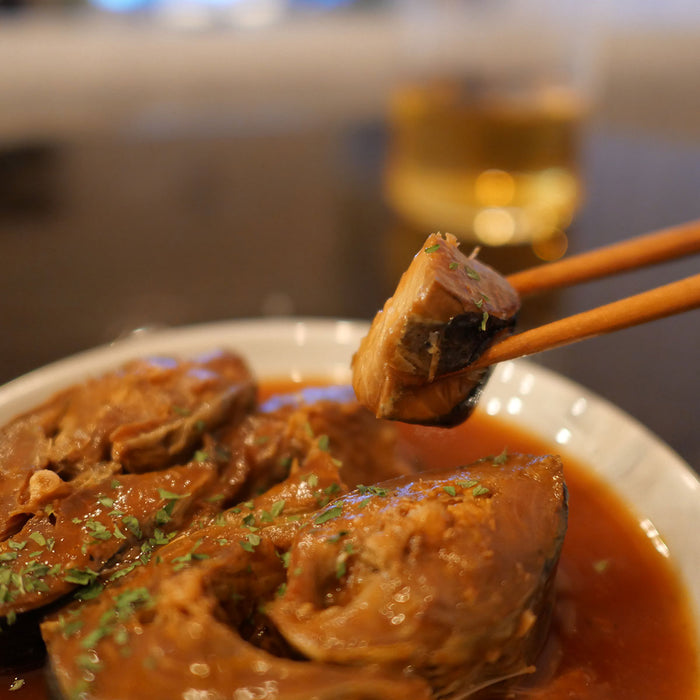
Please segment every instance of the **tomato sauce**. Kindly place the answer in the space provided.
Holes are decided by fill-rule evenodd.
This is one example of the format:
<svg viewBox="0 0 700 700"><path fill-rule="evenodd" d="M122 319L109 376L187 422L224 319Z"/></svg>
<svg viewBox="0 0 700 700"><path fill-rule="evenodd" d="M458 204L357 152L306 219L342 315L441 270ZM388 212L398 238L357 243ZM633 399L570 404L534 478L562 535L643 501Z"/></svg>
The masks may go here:
<svg viewBox="0 0 700 700"><path fill-rule="evenodd" d="M400 432L409 449L432 468L463 465L489 454L500 454L503 450L542 454L553 451L562 455L569 494L569 526L557 576L557 601L549 640L540 658L536 674L519 679L505 690L481 692L478 699L597 700L688 700L699 696L700 687L694 636L694 625L688 601L670 561L659 553L626 506L580 462L566 455L562 450L508 423L478 411L462 426L449 430L401 425ZM0 700L47 700L48 694L42 669L0 675Z"/></svg>

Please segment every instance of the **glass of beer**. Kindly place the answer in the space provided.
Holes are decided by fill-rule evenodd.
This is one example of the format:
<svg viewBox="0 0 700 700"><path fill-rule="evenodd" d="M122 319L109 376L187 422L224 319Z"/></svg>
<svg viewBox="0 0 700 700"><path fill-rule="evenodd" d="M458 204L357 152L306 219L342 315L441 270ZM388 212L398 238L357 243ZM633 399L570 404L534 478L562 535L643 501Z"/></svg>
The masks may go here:
<svg viewBox="0 0 700 700"><path fill-rule="evenodd" d="M497 247L527 245L541 258L554 259L566 252L566 230L581 203L583 190L579 166L579 140L590 96L589 30L574 7L566 16L567 1L529 0L522 2L479 2L410 4L411 42L415 47L414 71L392 94L389 111L390 145L384 180L386 197L392 210L409 225L427 231L448 231L477 245Z"/></svg>

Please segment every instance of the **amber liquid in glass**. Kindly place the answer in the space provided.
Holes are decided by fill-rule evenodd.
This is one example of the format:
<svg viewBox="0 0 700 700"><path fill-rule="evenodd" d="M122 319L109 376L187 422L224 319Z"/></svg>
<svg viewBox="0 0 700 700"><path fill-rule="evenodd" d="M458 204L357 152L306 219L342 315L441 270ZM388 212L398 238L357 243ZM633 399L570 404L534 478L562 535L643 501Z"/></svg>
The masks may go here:
<svg viewBox="0 0 700 700"><path fill-rule="evenodd" d="M568 225L581 200L581 183L577 168L579 131L583 109L581 100L571 91L560 88L524 89L503 89L472 81L444 81L404 87L393 96L390 113L390 150L385 173L386 197L394 212L414 226L425 231L449 231L463 239L490 246L528 244L542 247L540 258L553 259L563 254L558 236Z"/></svg>

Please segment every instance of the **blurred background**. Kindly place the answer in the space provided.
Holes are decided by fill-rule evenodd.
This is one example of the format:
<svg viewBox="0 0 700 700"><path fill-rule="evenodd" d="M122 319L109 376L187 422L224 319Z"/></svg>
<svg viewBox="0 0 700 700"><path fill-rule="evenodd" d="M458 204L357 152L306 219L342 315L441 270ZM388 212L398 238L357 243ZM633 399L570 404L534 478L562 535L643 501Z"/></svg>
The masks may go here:
<svg viewBox="0 0 700 700"><path fill-rule="evenodd" d="M451 231L504 273L700 216L700 14L695 0L591 2L532 0L111 0L0 0L0 383L56 359L139 330L231 318L295 315L371 319L429 231ZM539 355L536 360L593 389L648 425L698 470L699 311ZM521 321L525 328L698 272L698 261L691 259L527 301Z"/></svg>

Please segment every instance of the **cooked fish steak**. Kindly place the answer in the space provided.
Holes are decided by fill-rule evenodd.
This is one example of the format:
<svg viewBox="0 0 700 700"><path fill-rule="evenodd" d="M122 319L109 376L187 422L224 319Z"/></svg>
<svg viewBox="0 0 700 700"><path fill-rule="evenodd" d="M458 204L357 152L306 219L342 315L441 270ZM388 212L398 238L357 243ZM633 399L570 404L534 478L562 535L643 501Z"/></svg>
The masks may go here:
<svg viewBox="0 0 700 700"><path fill-rule="evenodd" d="M391 700L400 696L428 700L429 688L422 680L378 669L366 669L361 675L350 669L280 656L289 654L288 645L272 631L262 608L279 593L285 580L286 552L299 528L332 493L344 492L335 460L316 444L302 461L294 465L288 479L250 502L227 511L210 526L179 537L159 550L158 557L108 588L99 597L54 616L42 627L59 693L63 698L78 695L85 698L169 700L183 696L183 691L219 698L271 697L281 700L336 700Z"/></svg>
<svg viewBox="0 0 700 700"><path fill-rule="evenodd" d="M282 635L294 648L313 660L346 665L378 665L399 670L410 669L427 680L440 696L469 691L529 669L547 632L552 601L552 583L566 527L566 497L560 462L556 457L536 458L515 454L504 460L487 460L468 467L389 481L375 487L356 490L332 502L298 533L290 551L289 574L285 594L270 605L268 613Z"/></svg>

